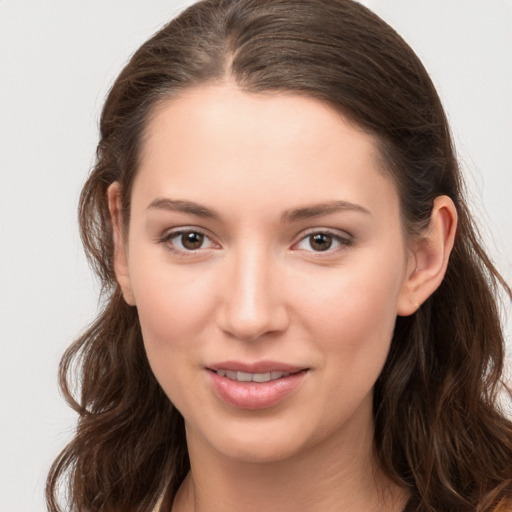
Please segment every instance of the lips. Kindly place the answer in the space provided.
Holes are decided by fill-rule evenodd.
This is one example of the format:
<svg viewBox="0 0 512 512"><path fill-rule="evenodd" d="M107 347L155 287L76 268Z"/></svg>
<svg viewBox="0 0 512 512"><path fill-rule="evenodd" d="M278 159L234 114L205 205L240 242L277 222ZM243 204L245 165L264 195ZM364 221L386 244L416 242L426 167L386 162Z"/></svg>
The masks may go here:
<svg viewBox="0 0 512 512"><path fill-rule="evenodd" d="M216 371L217 374L224 377L227 377L228 379L240 382L256 382L260 383L272 381L281 378L286 377L290 375L290 373L283 372L279 371L273 371L262 373L253 373L238 371L225 370L221 369Z"/></svg>
<svg viewBox="0 0 512 512"><path fill-rule="evenodd" d="M213 391L226 404L233 407L243 409L263 409L275 406L298 388L303 381L309 369L268 361L251 364L236 362L225 362L207 366Z"/></svg>

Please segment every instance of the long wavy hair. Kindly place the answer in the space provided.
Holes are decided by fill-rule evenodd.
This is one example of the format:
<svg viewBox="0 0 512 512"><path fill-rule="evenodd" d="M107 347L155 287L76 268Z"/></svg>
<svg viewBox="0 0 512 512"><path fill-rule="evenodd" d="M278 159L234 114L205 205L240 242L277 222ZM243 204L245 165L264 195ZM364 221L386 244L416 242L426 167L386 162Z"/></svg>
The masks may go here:
<svg viewBox="0 0 512 512"><path fill-rule="evenodd" d="M136 307L125 304L114 274L112 227L107 204L107 187L117 180L121 185L124 220L129 219L131 188L137 171L146 128L155 109L189 87L231 80L245 91L267 94L286 91L327 102L377 139L383 163L400 192L403 226L412 237L428 224L434 199L445 194L455 202L459 220L455 244L442 285L413 316L398 318L388 358L374 389L375 455L388 476L410 493L412 509L425 512L502 511L512 502L512 423L498 407L504 358L504 341L499 312L499 289L507 304L511 292L483 250L463 196L463 185L443 108L430 78L416 55L394 30L368 9L350 0L206 0L193 5L159 31L135 53L110 90L102 112L96 163L83 189L79 209L81 235L88 257L102 284L103 307L97 319L64 354L60 368L60 384L66 400L79 415L75 437L56 459L48 475L46 496L49 511L58 512L63 498L66 511L149 512L166 489L172 498L189 469L183 418L159 387L146 359Z"/></svg>

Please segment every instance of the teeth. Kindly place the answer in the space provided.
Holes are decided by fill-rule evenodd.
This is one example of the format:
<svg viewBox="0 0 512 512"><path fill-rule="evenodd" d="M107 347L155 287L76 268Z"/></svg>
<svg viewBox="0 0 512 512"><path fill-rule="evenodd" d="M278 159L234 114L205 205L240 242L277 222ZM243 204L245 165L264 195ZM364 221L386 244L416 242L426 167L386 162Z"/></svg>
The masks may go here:
<svg viewBox="0 0 512 512"><path fill-rule="evenodd" d="M241 382L255 382L260 383L267 382L281 378L289 375L289 373L277 371L273 371L265 373L252 373L237 371L221 370L217 370L216 373L221 376L226 377L231 380L235 380Z"/></svg>
<svg viewBox="0 0 512 512"><path fill-rule="evenodd" d="M243 382L248 382L252 381L252 374L238 371L240 372L237 372L237 376L236 380Z"/></svg>
<svg viewBox="0 0 512 512"><path fill-rule="evenodd" d="M252 381L257 382L267 382L271 380L271 376L270 372L266 373L256 373L252 375Z"/></svg>

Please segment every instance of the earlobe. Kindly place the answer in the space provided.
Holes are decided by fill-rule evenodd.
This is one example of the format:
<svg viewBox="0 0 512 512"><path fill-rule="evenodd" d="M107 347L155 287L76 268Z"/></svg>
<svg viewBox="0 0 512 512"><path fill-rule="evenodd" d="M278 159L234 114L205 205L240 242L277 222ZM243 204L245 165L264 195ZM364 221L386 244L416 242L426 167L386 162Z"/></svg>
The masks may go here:
<svg viewBox="0 0 512 512"><path fill-rule="evenodd" d="M424 232L414 241L409 268L397 303L397 314L401 316L407 316L414 313L440 285L445 275L449 259L454 243L457 225L457 212L453 201L447 196L439 196L434 201L429 225Z"/></svg>
<svg viewBox="0 0 512 512"><path fill-rule="evenodd" d="M128 264L127 250L123 225L120 183L114 182L109 187L107 191L108 201L108 205L111 219L114 249L114 269L117 280L121 288L125 301L130 305L135 306L135 301L131 286Z"/></svg>

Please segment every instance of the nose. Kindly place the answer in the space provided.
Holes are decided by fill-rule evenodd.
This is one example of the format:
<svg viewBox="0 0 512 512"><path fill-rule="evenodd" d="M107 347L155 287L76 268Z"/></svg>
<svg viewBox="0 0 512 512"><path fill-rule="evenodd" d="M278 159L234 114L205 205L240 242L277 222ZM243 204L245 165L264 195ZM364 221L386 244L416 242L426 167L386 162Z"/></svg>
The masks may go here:
<svg viewBox="0 0 512 512"><path fill-rule="evenodd" d="M271 257L260 250L249 250L231 256L225 274L221 276L222 284L222 302L218 312L218 325L226 333L235 338L246 341L253 341L270 334L274 334L285 331L289 324L289 317L279 275L279 270L276 263L271 261Z"/></svg>

